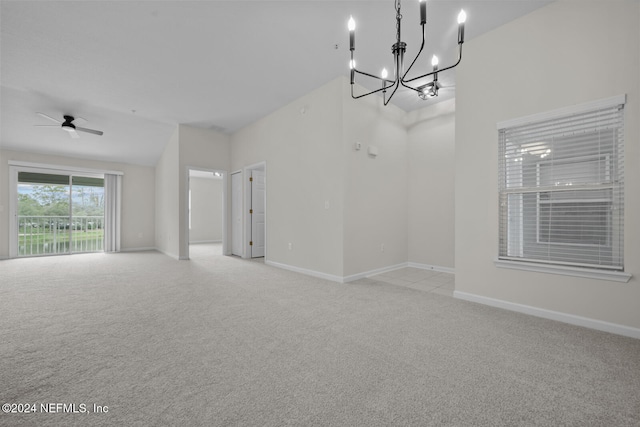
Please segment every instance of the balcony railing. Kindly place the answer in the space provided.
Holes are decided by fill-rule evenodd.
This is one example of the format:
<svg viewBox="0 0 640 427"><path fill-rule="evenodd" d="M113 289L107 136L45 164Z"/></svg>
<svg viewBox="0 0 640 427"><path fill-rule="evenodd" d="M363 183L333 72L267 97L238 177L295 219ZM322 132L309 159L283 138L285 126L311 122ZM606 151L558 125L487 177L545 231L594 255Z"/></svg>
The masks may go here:
<svg viewBox="0 0 640 427"><path fill-rule="evenodd" d="M57 254L87 252L96 252L104 250L104 218L100 216L53 216L18 216L18 256L48 255Z"/></svg>

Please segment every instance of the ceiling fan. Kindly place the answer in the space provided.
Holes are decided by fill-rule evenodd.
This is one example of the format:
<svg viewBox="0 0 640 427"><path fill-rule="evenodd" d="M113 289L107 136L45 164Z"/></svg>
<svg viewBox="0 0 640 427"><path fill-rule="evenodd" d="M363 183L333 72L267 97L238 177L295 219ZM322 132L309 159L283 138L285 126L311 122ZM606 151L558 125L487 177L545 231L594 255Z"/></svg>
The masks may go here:
<svg viewBox="0 0 640 427"><path fill-rule="evenodd" d="M81 118L75 118L69 115L63 115L64 121L60 121L54 118L42 113L37 112L37 114L54 122L58 124L58 126L54 125L34 125L37 127L60 127L64 130L67 131L72 138L79 138L78 131L89 133L101 136L103 133L102 131L90 129L82 127L76 126L73 122L76 120L81 120L86 122L86 120Z"/></svg>

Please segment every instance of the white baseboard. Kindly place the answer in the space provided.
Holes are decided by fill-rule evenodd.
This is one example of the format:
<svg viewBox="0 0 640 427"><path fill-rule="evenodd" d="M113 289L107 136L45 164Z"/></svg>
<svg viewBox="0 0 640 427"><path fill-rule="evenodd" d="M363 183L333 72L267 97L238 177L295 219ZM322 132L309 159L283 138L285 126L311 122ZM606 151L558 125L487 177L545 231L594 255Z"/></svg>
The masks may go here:
<svg viewBox="0 0 640 427"><path fill-rule="evenodd" d="M163 252L154 247L138 247L134 248L128 248L120 249L120 251L118 251L122 253L131 252L153 251ZM7 257L0 256L0 261L9 259L11 258ZM167 255L172 257L174 256L165 253L165 255ZM106 252L104 253L108 253L110 252ZM111 252L114 253L116 252Z"/></svg>
<svg viewBox="0 0 640 427"><path fill-rule="evenodd" d="M448 273L455 274L455 268L440 266L425 264L418 263L412 262L408 262L407 265L409 267L427 270L431 270L435 271Z"/></svg>
<svg viewBox="0 0 640 427"><path fill-rule="evenodd" d="M218 243L222 243L222 240L203 240L201 241L190 241L189 244L203 244Z"/></svg>
<svg viewBox="0 0 640 427"><path fill-rule="evenodd" d="M342 277L328 274L311 270L293 266L281 263L265 260L265 264L268 265L279 268L299 273L328 280L333 282L344 283L344 279Z"/></svg>
<svg viewBox="0 0 640 427"><path fill-rule="evenodd" d="M368 277L403 268L407 267L407 263L403 263L395 265L384 267L372 270L343 277L343 283L346 283Z"/></svg>
<svg viewBox="0 0 640 427"><path fill-rule="evenodd" d="M410 267L441 272L454 273L454 269L447 267L436 266L424 264L412 263L402 263L390 266L383 267L368 271L346 276L338 276L298 267L271 261L265 259L265 264L295 272L340 283L346 283L391 271L397 270L403 268Z"/></svg>
<svg viewBox="0 0 640 427"><path fill-rule="evenodd" d="M120 252L132 252L151 251L156 251L158 250L154 247L138 247L134 248L125 248L123 249L121 248Z"/></svg>
<svg viewBox="0 0 640 427"><path fill-rule="evenodd" d="M482 296L459 291L454 291L453 296L459 299L491 306L517 312L566 323L611 333L638 339L640 339L640 329L618 324L611 323L589 318L549 310Z"/></svg>

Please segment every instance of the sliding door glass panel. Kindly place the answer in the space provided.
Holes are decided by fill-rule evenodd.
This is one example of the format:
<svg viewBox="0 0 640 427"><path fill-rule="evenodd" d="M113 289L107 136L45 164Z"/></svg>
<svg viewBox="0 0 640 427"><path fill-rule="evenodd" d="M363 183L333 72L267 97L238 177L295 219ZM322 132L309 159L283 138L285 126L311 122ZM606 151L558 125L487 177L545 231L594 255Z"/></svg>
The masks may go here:
<svg viewBox="0 0 640 427"><path fill-rule="evenodd" d="M70 176L64 175L24 172L18 172L18 199L18 256L48 255L70 253L70 226L71 222L70 209Z"/></svg>
<svg viewBox="0 0 640 427"><path fill-rule="evenodd" d="M70 227L71 233L71 245L70 249L72 253L85 252L95 252L104 250L104 179L78 176L72 176L71 204L72 210L72 222Z"/></svg>

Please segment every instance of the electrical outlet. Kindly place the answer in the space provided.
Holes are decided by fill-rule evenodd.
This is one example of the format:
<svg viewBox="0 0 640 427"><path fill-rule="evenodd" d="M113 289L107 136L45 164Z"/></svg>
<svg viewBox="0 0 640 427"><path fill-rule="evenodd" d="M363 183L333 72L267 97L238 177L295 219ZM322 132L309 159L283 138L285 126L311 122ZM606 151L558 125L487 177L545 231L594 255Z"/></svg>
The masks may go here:
<svg viewBox="0 0 640 427"><path fill-rule="evenodd" d="M292 244L290 241L288 244L288 248L291 252L292 248Z"/></svg>
<svg viewBox="0 0 640 427"><path fill-rule="evenodd" d="M383 252L384 252L384 246L383 242L380 246L380 251Z"/></svg>
<svg viewBox="0 0 640 427"><path fill-rule="evenodd" d="M328 200L326 201L325 202L324 208L326 209L329 209L330 208L330 204Z"/></svg>

